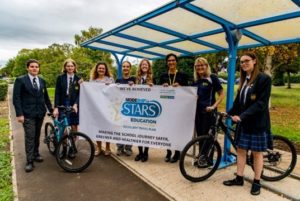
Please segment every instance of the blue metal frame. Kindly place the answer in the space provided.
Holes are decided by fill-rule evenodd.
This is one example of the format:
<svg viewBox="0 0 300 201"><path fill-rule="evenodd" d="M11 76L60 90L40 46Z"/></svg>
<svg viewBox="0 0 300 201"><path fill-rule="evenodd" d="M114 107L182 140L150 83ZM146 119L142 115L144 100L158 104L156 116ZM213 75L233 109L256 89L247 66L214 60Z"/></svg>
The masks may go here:
<svg viewBox="0 0 300 201"><path fill-rule="evenodd" d="M237 51L238 43L239 42L232 33L232 29L231 29L227 26L222 26L225 31L229 48L229 63L228 67L227 92L226 111L228 111L232 108L234 95L235 70L236 70ZM223 168L228 166L236 162L236 158L230 154L230 148L231 146L230 141L227 136L225 136L224 141L224 149L223 154L219 168ZM227 126L230 127L232 126L232 123L230 119L227 119L226 122ZM226 132L230 132L229 130Z"/></svg>
<svg viewBox="0 0 300 201"><path fill-rule="evenodd" d="M117 63L117 78L120 79L122 78L122 64L124 59L126 55L123 55L120 60L118 56L116 53L112 53L112 54L115 58Z"/></svg>

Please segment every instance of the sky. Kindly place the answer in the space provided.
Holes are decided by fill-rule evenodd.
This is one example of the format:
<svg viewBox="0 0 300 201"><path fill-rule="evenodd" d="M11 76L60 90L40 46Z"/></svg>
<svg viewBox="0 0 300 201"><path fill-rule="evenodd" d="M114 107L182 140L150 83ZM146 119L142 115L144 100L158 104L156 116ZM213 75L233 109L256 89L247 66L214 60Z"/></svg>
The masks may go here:
<svg viewBox="0 0 300 201"><path fill-rule="evenodd" d="M103 29L103 33L134 19L163 5L171 1L169 0L71 0L67 1L61 0L0 0L0 65L4 65L11 58L15 57L21 49L26 48L30 49L39 48L45 48L54 43L69 43L74 44L74 34L80 34L80 30L86 30L91 26Z"/></svg>

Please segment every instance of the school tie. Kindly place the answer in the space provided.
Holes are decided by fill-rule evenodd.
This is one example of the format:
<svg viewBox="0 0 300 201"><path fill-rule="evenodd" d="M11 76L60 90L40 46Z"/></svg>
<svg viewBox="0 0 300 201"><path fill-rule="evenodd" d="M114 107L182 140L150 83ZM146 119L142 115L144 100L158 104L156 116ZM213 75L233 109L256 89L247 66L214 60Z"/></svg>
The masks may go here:
<svg viewBox="0 0 300 201"><path fill-rule="evenodd" d="M33 88L36 90L38 90L38 87L35 76L33 79Z"/></svg>
<svg viewBox="0 0 300 201"><path fill-rule="evenodd" d="M67 93L70 97L72 86L72 77L70 77L69 80L68 89L68 93Z"/></svg>
<svg viewBox="0 0 300 201"><path fill-rule="evenodd" d="M247 88L248 81L249 83L249 78L246 78L246 83L243 87L241 93L240 100L242 101L239 101L243 104L245 104L246 96L245 98L246 94Z"/></svg>

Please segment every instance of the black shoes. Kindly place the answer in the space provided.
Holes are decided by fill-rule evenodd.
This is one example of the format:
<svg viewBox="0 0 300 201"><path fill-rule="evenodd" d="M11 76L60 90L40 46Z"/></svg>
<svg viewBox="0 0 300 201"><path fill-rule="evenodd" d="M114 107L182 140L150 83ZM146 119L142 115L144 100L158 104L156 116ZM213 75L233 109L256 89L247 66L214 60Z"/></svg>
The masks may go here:
<svg viewBox="0 0 300 201"><path fill-rule="evenodd" d="M146 162L148 159L148 155L144 154L141 159L141 162Z"/></svg>
<svg viewBox="0 0 300 201"><path fill-rule="evenodd" d="M172 157L170 161L170 163L175 163L179 160L179 156L176 156L176 155Z"/></svg>
<svg viewBox="0 0 300 201"><path fill-rule="evenodd" d="M167 150L167 154L165 158L165 162L175 163L179 160L180 156L180 152L176 150L174 156L171 158L172 153L171 150Z"/></svg>
<svg viewBox="0 0 300 201"><path fill-rule="evenodd" d="M239 180L236 178L235 179L224 181L223 184L227 186L243 186L244 184L244 180L243 179Z"/></svg>
<svg viewBox="0 0 300 201"><path fill-rule="evenodd" d="M33 162L27 162L26 166L25 167L25 172L29 173L29 172L33 171L34 167Z"/></svg>
<svg viewBox="0 0 300 201"><path fill-rule="evenodd" d="M138 154L135 158L135 161L140 161L142 158L142 154Z"/></svg>
<svg viewBox="0 0 300 201"><path fill-rule="evenodd" d="M35 156L34 160L35 162L39 162L39 163L44 161L44 160L40 155L36 155L38 156Z"/></svg>
<svg viewBox="0 0 300 201"><path fill-rule="evenodd" d="M148 154L139 154L135 157L135 161L140 161L141 159L141 162L146 162L148 159Z"/></svg>
<svg viewBox="0 0 300 201"><path fill-rule="evenodd" d="M243 177L239 176L238 175L235 179L224 181L223 184L227 186L243 186L244 182L244 181ZM250 193L253 195L258 195L260 194L261 184L260 185L259 180L254 180L254 183L253 181Z"/></svg>
<svg viewBox="0 0 300 201"><path fill-rule="evenodd" d="M76 157L74 148L72 147L69 148L68 157L70 159L74 159Z"/></svg>
<svg viewBox="0 0 300 201"><path fill-rule="evenodd" d="M167 153L164 160L166 161L164 162L170 162L171 158L171 154L172 154L171 150L167 150Z"/></svg>
<svg viewBox="0 0 300 201"><path fill-rule="evenodd" d="M250 193L253 195L259 195L260 194L260 190L261 186L259 183L252 183L252 187Z"/></svg>

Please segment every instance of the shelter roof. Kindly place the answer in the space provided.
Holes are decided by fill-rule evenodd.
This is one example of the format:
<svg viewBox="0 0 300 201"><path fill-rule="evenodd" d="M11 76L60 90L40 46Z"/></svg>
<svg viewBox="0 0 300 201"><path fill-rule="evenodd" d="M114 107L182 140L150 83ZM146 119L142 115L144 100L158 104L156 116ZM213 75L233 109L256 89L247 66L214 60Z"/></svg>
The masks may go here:
<svg viewBox="0 0 300 201"><path fill-rule="evenodd" d="M185 56L205 53L209 53L228 50L228 45L225 39L226 37L224 27L228 27L232 30L240 30L243 35L238 45L238 49L300 42L300 0L253 0L249 1L241 0L176 0L131 21L98 36L81 44L84 47L106 51L118 54L132 56L140 58L157 59L161 58L170 53L174 53L179 56Z"/></svg>

